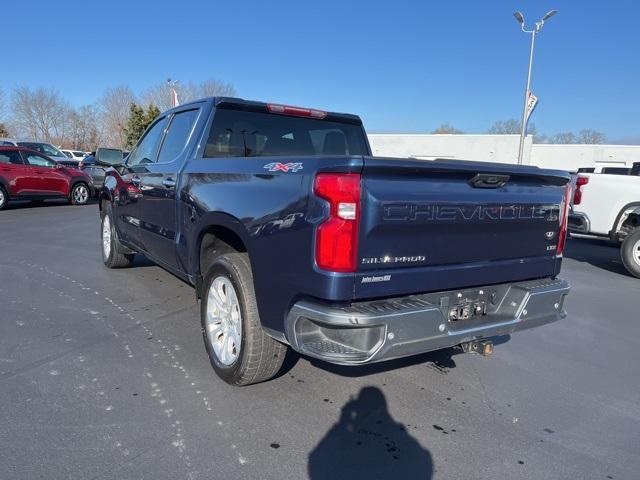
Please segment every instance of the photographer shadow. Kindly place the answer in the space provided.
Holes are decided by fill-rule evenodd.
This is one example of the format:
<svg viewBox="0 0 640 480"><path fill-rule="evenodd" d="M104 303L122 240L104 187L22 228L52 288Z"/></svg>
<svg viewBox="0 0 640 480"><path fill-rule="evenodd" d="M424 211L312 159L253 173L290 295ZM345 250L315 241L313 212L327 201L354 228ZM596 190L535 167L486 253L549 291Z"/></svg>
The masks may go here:
<svg viewBox="0 0 640 480"><path fill-rule="evenodd" d="M383 479L394 478L427 480L432 478L433 464L431 454L418 443L408 432L408 427L393 420L387 408L387 402L381 390L375 387L365 387L342 408L340 419L329 431L309 456L308 471L310 480L341 479Z"/></svg>

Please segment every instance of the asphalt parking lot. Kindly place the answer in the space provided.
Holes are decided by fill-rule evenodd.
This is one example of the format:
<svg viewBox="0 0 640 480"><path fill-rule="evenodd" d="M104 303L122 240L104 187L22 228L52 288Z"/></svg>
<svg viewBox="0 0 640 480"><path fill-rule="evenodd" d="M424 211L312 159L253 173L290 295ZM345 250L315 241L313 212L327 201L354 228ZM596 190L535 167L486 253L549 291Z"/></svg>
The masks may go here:
<svg viewBox="0 0 640 480"><path fill-rule="evenodd" d="M544 479L637 479L640 475L640 348L640 281L626 274L616 249L596 240L570 239L562 274L574 287L566 306L570 315L562 322L499 339L493 357L464 354L452 349L405 360L359 368L336 367L290 355L279 378L247 388L232 388L216 378L205 354L193 289L142 257L136 260L136 268L115 271L103 268L99 250L97 206L75 207L52 203L41 207L14 204L0 214L0 473L2 479L72 478L83 479L237 479L443 478Z"/></svg>

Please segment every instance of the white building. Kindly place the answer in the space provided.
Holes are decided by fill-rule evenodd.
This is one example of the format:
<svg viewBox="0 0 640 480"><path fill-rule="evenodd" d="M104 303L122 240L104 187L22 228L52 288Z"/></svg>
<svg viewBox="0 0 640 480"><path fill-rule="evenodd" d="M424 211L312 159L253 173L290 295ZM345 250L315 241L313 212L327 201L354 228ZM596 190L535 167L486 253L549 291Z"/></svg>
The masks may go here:
<svg viewBox="0 0 640 480"><path fill-rule="evenodd" d="M374 155L392 157L411 157L421 159L445 158L506 163L517 163L519 143L519 135L470 135L466 134L454 135L424 134L368 134L369 140ZM574 171L581 167L608 166L631 166L635 162L640 162L640 146L616 145L588 145L532 144L532 137L526 137L523 163L540 166Z"/></svg>

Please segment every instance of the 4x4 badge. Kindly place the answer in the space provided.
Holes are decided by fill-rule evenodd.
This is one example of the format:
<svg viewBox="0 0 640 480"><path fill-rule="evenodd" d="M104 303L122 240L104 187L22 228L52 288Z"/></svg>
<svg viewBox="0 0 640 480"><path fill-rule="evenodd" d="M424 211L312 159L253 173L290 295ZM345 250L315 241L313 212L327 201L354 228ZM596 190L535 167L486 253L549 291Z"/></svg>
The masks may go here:
<svg viewBox="0 0 640 480"><path fill-rule="evenodd" d="M277 163L273 163L265 164L264 168L271 172L275 172L279 171L284 172L296 172L303 169L303 163L287 163L285 164L281 163Z"/></svg>

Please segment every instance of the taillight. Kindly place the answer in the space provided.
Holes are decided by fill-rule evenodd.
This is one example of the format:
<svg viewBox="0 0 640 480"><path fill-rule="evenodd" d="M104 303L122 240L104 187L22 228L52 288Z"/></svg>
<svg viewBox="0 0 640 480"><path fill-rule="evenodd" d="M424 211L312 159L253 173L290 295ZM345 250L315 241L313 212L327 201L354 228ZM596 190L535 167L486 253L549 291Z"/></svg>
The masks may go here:
<svg viewBox="0 0 640 480"><path fill-rule="evenodd" d="M578 205L581 203L583 192L581 188L589 183L589 177L583 176L578 176L577 180L576 181L576 189L574 193L573 203L574 205Z"/></svg>
<svg viewBox="0 0 640 480"><path fill-rule="evenodd" d="M358 237L358 228L360 211L361 179L360 174L348 173L321 173L316 176L314 186L314 193L319 197L329 202L329 217L317 227L316 236L316 263L320 269L338 272L355 272L357 263Z"/></svg>
<svg viewBox="0 0 640 480"><path fill-rule="evenodd" d="M268 104L267 108L270 113L273 113L286 115L322 119L327 116L327 112L313 109L291 106L276 104Z"/></svg>
<svg viewBox="0 0 640 480"><path fill-rule="evenodd" d="M566 242L567 233L568 227L568 220L570 204L570 201L572 190L571 184L567 184L564 188L564 194L562 203L560 207L560 228L558 237L558 241L556 251L556 255L561 256L565 246Z"/></svg>

